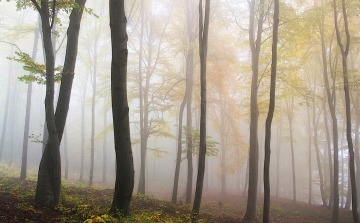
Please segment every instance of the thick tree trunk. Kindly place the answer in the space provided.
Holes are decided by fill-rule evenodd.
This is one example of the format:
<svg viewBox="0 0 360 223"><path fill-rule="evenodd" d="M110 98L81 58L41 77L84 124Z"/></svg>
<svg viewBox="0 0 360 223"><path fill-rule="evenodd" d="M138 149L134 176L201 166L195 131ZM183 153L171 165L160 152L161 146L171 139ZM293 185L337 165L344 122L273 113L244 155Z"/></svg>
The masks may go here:
<svg viewBox="0 0 360 223"><path fill-rule="evenodd" d="M21 168L20 179L24 180L27 176L27 162L28 142L29 134L30 114L31 105L32 87L32 82L28 82L27 97L26 109L25 122L24 131L23 144L22 161ZM35 61L37 52L38 41L39 37L39 29L38 29L34 31L34 42L32 56L32 60Z"/></svg>
<svg viewBox="0 0 360 223"><path fill-rule="evenodd" d="M36 203L43 206L52 208L59 203L61 182L61 166L59 146L59 139L55 121L54 106L54 54L51 37L51 25L49 21L50 15L48 2L41 1L41 6L37 5L36 1L32 2L38 6L38 10L41 16L43 37L43 42L46 58L46 89L45 108L46 120L49 136L40 164L38 173L38 177L35 200Z"/></svg>
<svg viewBox="0 0 360 223"><path fill-rule="evenodd" d="M114 134L116 159L116 175L115 190L111 207L110 213L115 215L120 214L127 216L130 214L130 205L134 184L134 169L130 135L129 118L129 110L127 96L127 59L128 55L127 44L126 21L124 5L124 1L120 0L109 0L110 24L112 48L111 77L111 90Z"/></svg>
<svg viewBox="0 0 360 223"><path fill-rule="evenodd" d="M61 181L61 165L59 148L64 129L69 106L72 83L73 79L77 53L78 39L82 14L82 10L74 9L71 14L69 26L67 31L68 39L62 78L57 105L56 112L54 114L54 53L51 38L51 26L49 20L49 6L46 2L42 1L40 6L33 0L31 1L36 5L41 17L43 34L43 40L46 57L46 97L45 102L46 120L49 136L40 164L39 169L38 180L35 199L37 204L49 207L54 207L59 201ZM86 0L77 0L77 5L84 6Z"/></svg>
<svg viewBox="0 0 360 223"><path fill-rule="evenodd" d="M274 113L275 105L276 76L277 70L277 49L278 37L279 15L279 0L275 0L274 5L273 28L272 56L271 73L270 96L269 108L268 115L266 120L265 135L265 146L264 169L264 189L263 222L265 223L269 222L270 206L270 164L271 144L270 146L271 138L271 126Z"/></svg>
<svg viewBox="0 0 360 223"><path fill-rule="evenodd" d="M200 209L202 195L203 185L205 169L206 145L206 82L206 62L207 58L208 38L209 23L210 5L210 0L206 0L205 7L205 11L204 22L203 19L203 11L202 0L200 0L199 5L199 37L200 69L201 95L200 132L199 155L198 170L194 200L192 212L192 221L197 223L197 219Z"/></svg>

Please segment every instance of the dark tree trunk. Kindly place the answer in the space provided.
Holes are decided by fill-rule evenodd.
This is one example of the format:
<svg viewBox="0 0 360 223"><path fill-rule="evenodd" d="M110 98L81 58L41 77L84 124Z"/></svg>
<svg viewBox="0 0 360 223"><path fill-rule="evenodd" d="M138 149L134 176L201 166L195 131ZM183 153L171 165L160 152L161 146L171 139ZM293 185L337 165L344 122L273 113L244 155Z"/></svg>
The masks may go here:
<svg viewBox="0 0 360 223"><path fill-rule="evenodd" d="M39 168L38 180L35 199L37 204L48 207L54 207L59 201L61 181L61 165L59 148L64 129L69 106L72 83L73 79L77 53L78 39L82 14L82 10L74 9L70 15L70 22L67 32L68 38L64 65L56 112L54 115L54 111L54 53L51 38L51 28L49 10L49 6L46 2L42 1L40 6L33 0L32 0L40 15L42 23L43 36L43 40L46 57L46 93L45 106L47 127L49 135ZM76 2L80 7L85 5L86 0L77 0Z"/></svg>
<svg viewBox="0 0 360 223"><path fill-rule="evenodd" d="M187 121L186 125L188 130L192 129L192 99L193 85L194 63L194 50L190 47L188 50L186 58L186 109L187 109L186 113ZM193 144L192 146L193 140L191 135L189 131L186 137L187 143L186 142L187 153L186 151L187 161L187 175L186 196L185 203L190 204L192 199L193 185L193 152L192 154ZM186 23L187 33L189 44L193 44L195 40L194 33L194 26L196 23L196 13L194 12L193 5L192 1L186 0Z"/></svg>
<svg viewBox="0 0 360 223"><path fill-rule="evenodd" d="M20 179L24 180L27 176L27 162L28 142L29 133L30 115L31 104L32 88L32 82L28 82L27 97L26 109L25 122L24 131L23 144L22 161L21 168ZM34 31L34 42L32 56L32 60L35 61L37 52L38 41L39 37L39 29L38 29Z"/></svg>
<svg viewBox="0 0 360 223"><path fill-rule="evenodd" d="M199 42L200 64L200 71L201 93L200 133L199 154L198 171L194 201L192 212L192 221L197 223L197 219L200 209L202 194L204 177L205 169L206 145L206 62L207 58L208 38L209 23L210 5L210 0L206 0L205 7L205 11L204 22L203 19L203 11L202 0L200 0L199 5Z"/></svg>
<svg viewBox="0 0 360 223"><path fill-rule="evenodd" d="M249 160L249 179L248 192L247 205L246 212L244 217L244 221L251 221L255 220L256 216L257 187L258 185L258 163L259 157L258 134L258 115L259 115L257 98L258 86L259 58L261 43L261 37L263 28L264 8L264 0L260 0L259 5L260 10L258 20L256 35L255 38L255 20L256 16L255 7L255 0L250 2L249 40L251 53L252 79L251 89L250 108L250 137Z"/></svg>
<svg viewBox="0 0 360 223"><path fill-rule="evenodd" d="M111 77L111 91L115 147L116 159L116 175L115 190L111 207L110 213L115 215L122 214L126 216L130 215L130 205L134 184L134 169L130 135L129 118L129 110L127 96L127 59L128 55L127 44L128 37L126 31L126 21L124 5L124 1L120 0L109 0L110 24L112 48Z"/></svg>
<svg viewBox="0 0 360 223"><path fill-rule="evenodd" d="M355 223L359 222L358 212L357 207L357 192L355 174L354 149L353 148L351 118L350 93L348 77L347 56L348 58L350 43L350 36L348 26L347 13L346 11L345 0L341 0L342 6L342 12L346 37L345 46L343 45L338 25L338 21L336 1L333 1L335 27L338 45L341 51L342 60L343 76L343 85L345 96L346 127L346 132L348 145L349 159L349 167L351 184L352 192L352 208L353 220ZM334 201L334 206L333 211L332 222L338 222L339 198L335 196ZM336 172L335 169L336 167L338 170L338 164L335 164L335 159L334 162L334 172ZM334 187L338 187L337 180L334 179ZM334 154L338 152L335 150ZM334 174L334 178L336 177Z"/></svg>
<svg viewBox="0 0 360 223"><path fill-rule="evenodd" d="M273 28L272 56L271 73L270 95L270 99L268 115L266 120L265 135L265 147L264 170L264 193L263 222L269 222L270 202L270 164L271 144L270 146L271 138L271 127L275 106L275 92L276 88L277 58L277 47L278 37L279 15L279 0L275 0L274 5Z"/></svg>
<svg viewBox="0 0 360 223"><path fill-rule="evenodd" d="M51 37L51 30L52 28L49 19L50 15L48 2L42 1L40 7L35 0L31 0L37 8L41 18L42 24L43 42L46 58L46 89L45 108L46 120L49 136L39 167L35 201L39 205L52 208L59 203L61 182L61 166L59 146L59 139L55 121L54 106L54 54Z"/></svg>
<svg viewBox="0 0 360 223"><path fill-rule="evenodd" d="M334 174L332 178L331 176L332 194L333 196L329 197L331 201L333 197L333 221L337 221L339 201L338 177L339 173L338 164L338 135L337 120L335 112L335 95L334 91L331 95L329 82L328 77L328 70L326 50L325 44L324 33L324 18L319 25L321 39L322 53L323 73L323 77L325 85L326 92L328 105L331 116L332 122L333 141L334 151ZM331 161L330 163L330 168L332 168ZM329 154L329 158L331 158L330 153ZM330 143L329 139L327 143ZM331 205L331 202L328 204ZM328 136L328 131L327 134Z"/></svg>

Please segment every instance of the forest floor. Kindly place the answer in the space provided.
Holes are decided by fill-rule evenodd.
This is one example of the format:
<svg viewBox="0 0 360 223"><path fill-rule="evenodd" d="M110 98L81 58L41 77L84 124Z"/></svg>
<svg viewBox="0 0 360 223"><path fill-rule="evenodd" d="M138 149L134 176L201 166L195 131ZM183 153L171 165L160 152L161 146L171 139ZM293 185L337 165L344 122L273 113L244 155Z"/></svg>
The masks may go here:
<svg viewBox="0 0 360 223"><path fill-rule="evenodd" d="M61 203L54 209L43 208L36 205L34 201L36 182L34 178L28 180L22 181L15 177L7 176L0 171L0 223L27 222L39 223L62 222L67 223L98 222L190 222L190 215L191 207L188 205L175 205L168 201L150 196L134 195L132 201L131 210L132 216L125 218L115 219L107 215L112 200L113 190L107 188L94 186L90 187L83 184L67 182L63 182L61 196ZM223 199L219 193L205 191L203 195L200 218L200 222L220 223L240 222L245 213L246 205L246 199L239 195L228 195ZM270 217L271 221L276 223L287 222L295 223L306 222L330 222L331 218L331 211L323 206L315 205L299 202L295 204L290 200L275 198L271 198L271 204ZM344 223L353 222L351 212L341 209L339 215L339 221ZM258 220L255 222L262 222L262 201L259 201L257 210Z"/></svg>

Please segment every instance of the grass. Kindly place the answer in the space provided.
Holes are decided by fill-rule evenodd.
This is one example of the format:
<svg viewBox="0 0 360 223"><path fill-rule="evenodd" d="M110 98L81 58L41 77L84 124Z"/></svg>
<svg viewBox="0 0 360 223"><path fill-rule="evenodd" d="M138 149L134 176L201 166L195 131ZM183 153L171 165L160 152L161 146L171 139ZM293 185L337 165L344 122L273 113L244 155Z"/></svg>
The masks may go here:
<svg viewBox="0 0 360 223"><path fill-rule="evenodd" d="M113 194L113 190L108 188L95 186L91 187L83 184L65 181L63 182L60 203L54 210L37 206L34 202L36 183L36 177L32 177L22 182L14 173L17 171L4 165L0 165L0 222L48 222L77 223L82 222L91 223L95 222L116 223L120 222L125 223L139 222L146 223L176 223L191 222L190 214L191 212L191 206L187 205L176 205L168 201L149 196L134 194L131 206L131 216L127 217L113 218L107 214L111 204ZM230 194L224 197L219 194L212 191L205 191L202 203L199 222L213 223L218 222L228 223L231 222L240 222L245 213L246 205L246 199L238 195ZM331 220L331 211L322 206L298 202L295 204L290 200L275 198L271 200L270 219L271 222L328 222ZM340 210L339 222L352 222L351 211ZM256 222L262 222L262 202L259 198L257 213L258 218Z"/></svg>

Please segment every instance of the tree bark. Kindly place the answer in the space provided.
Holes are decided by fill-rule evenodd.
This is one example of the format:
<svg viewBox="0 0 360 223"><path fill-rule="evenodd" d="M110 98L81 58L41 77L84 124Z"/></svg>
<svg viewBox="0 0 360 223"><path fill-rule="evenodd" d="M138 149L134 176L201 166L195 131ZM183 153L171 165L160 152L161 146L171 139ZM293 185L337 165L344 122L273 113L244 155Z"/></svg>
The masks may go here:
<svg viewBox="0 0 360 223"><path fill-rule="evenodd" d="M43 39L44 48L46 56L46 95L45 102L46 120L49 137L40 163L35 200L37 204L48 207L54 207L59 201L61 182L61 164L59 148L64 129L69 106L72 83L73 79L77 53L78 39L82 14L83 10L73 9L70 15L70 20L67 32L68 38L64 65L56 112L54 113L54 54L51 37L51 25L49 20L50 16L49 11L49 6L47 2L42 1L40 7L35 0L32 0L40 15L42 23ZM77 0L76 3L80 6L84 6L87 0Z"/></svg>
<svg viewBox="0 0 360 223"><path fill-rule="evenodd" d="M29 132L30 114L31 106L32 86L32 82L28 82L27 96L26 109L25 122L24 131L23 144L22 161L21 168L20 179L24 180L27 176L27 160L28 144ZM38 41L39 37L39 29L34 30L34 42L32 56L32 60L35 61L37 52Z"/></svg>
<svg viewBox="0 0 360 223"><path fill-rule="evenodd" d="M346 132L348 145L349 159L349 167L351 184L352 192L352 208L353 220L355 223L359 222L359 219L357 209L357 192L355 174L354 149L353 146L352 135L351 116L350 95L348 71L347 62L347 58L349 53L350 41L350 36L348 26L347 13L346 11L345 0L341 0L342 6L342 12L346 37L345 46L343 45L338 25L338 21L336 1L333 1L335 27L338 45L340 49L342 58L343 78L343 87L345 95L345 102L346 124ZM339 200L338 196L334 198L334 206L333 211L332 222L338 222ZM334 186L338 188L338 179L334 180ZM335 164L335 159L334 161L334 173L336 172L335 169L336 167L338 170L338 163ZM339 151L334 151L334 154L338 152ZM334 174L334 178L336 177Z"/></svg>
<svg viewBox="0 0 360 223"><path fill-rule="evenodd" d="M199 154L198 171L193 208L192 211L192 221L197 223L197 219L200 209L202 194L205 169L206 145L206 66L208 43L209 17L210 11L210 0L206 0L205 7L205 11L204 22L203 19L203 11L202 0L199 0L199 37L200 69L201 95L200 132Z"/></svg>
<svg viewBox="0 0 360 223"><path fill-rule="evenodd" d="M12 69L13 63L13 62L11 59L9 62L9 73L7 85L7 93L5 105L5 109L3 122L2 131L0 142L0 160L1 162L2 154L4 149L4 145L7 128L8 114L9 110L10 92L11 87L12 73L13 67ZM11 49L12 53L13 51L13 46Z"/></svg>
<svg viewBox="0 0 360 223"><path fill-rule="evenodd" d="M250 9L249 32L249 39L251 54L252 78L251 90L250 107L250 137L249 160L249 178L248 195L246 211L244 218L244 221L251 221L255 220L256 216L257 184L258 186L258 163L259 157L258 134L258 115L259 115L257 98L258 86L259 61L259 57L261 45L261 39L263 27L264 9L264 0L260 0L259 5L260 10L258 20L256 36L255 38L255 20L256 16L255 7L255 0L250 2Z"/></svg>
<svg viewBox="0 0 360 223"><path fill-rule="evenodd" d="M122 214L127 217L130 213L130 205L134 184L134 169L130 135L129 118L129 110L127 96L127 59L128 55L127 44L128 37L126 31L126 21L124 4L124 0L109 0L110 23L112 50L111 75L111 89L114 135L116 159L116 175L115 190L111 207L110 213L115 215Z"/></svg>
<svg viewBox="0 0 360 223"><path fill-rule="evenodd" d="M270 202L270 164L271 144L270 146L271 138L271 126L274 113L275 105L276 76L277 70L277 49L278 37L279 15L279 0L275 0L274 5L273 28L272 56L271 72L270 95L270 99L268 115L266 120L265 135L265 146L264 169L264 194L263 217L263 222L269 222Z"/></svg>
<svg viewBox="0 0 360 223"><path fill-rule="evenodd" d="M59 203L61 182L61 166L59 146L60 143L55 121L54 106L54 53L52 45L51 32L52 27L49 20L50 16L48 2L42 1L40 7L35 0L31 1L36 5L42 21L43 42L46 58L46 87L45 108L46 120L49 136L40 164L38 174L38 178L35 198L35 202L39 205L52 208Z"/></svg>
<svg viewBox="0 0 360 223"><path fill-rule="evenodd" d="M294 142L293 135L293 112L294 98L292 95L291 102L285 101L287 102L288 114L287 113L289 123L290 137L290 144L291 154L292 172L292 177L293 195L293 202L295 205L296 201L296 179L295 162L295 158L293 140Z"/></svg>
<svg viewBox="0 0 360 223"><path fill-rule="evenodd" d="M175 205L177 201L178 186L179 180L180 166L181 162L182 146L182 135L183 127L182 129L183 118L184 108L186 103L186 99L187 97L185 93L184 98L180 106L179 117L178 135L177 148L177 154L175 171L174 182L172 196L172 201Z"/></svg>

